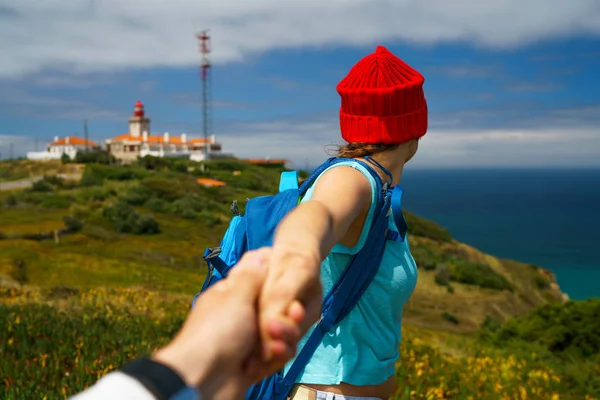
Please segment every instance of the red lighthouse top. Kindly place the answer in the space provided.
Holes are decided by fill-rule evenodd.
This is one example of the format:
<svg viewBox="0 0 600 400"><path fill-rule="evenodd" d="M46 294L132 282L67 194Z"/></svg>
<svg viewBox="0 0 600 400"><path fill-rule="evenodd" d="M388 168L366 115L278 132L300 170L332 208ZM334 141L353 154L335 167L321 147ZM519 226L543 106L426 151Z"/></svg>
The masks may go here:
<svg viewBox="0 0 600 400"><path fill-rule="evenodd" d="M144 117L144 106L143 104L139 99L134 106L134 116L137 117Z"/></svg>

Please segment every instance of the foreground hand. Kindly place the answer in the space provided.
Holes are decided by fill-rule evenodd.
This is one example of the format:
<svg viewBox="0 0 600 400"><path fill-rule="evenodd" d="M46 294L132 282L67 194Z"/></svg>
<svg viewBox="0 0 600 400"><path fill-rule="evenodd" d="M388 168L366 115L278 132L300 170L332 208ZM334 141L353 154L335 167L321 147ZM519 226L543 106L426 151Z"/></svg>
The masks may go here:
<svg viewBox="0 0 600 400"><path fill-rule="evenodd" d="M283 367L287 361L296 354L296 346L288 341L287 346L283 345L282 338L294 329L299 328L299 336L304 335L307 331L317 320L320 314L323 293L320 278L320 267L321 263L319 258L299 251L295 249L274 248L269 256L269 268L266 281L259 299L259 323L262 342L262 353L263 369L262 374L275 372Z"/></svg>
<svg viewBox="0 0 600 400"><path fill-rule="evenodd" d="M271 249L261 249L246 253L227 278L215 285L198 297L194 308L187 318L181 330L170 344L156 352L153 358L170 366L179 372L188 385L199 387L204 398L233 398L241 396L254 381L264 377L258 375L256 371L266 371L256 360L252 363L252 354L256 357L259 353L260 345L258 330L257 301L267 274L267 262ZM282 340L297 341L297 329L293 328L280 330L278 338ZM248 363L257 366L252 370L248 368Z"/></svg>

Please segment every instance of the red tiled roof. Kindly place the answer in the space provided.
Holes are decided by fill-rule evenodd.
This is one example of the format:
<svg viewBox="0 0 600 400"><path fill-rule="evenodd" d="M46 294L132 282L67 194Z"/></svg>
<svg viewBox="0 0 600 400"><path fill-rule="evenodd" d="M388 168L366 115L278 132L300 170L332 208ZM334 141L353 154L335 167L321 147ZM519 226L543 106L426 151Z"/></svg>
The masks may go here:
<svg viewBox="0 0 600 400"><path fill-rule="evenodd" d="M68 136L68 137L63 138L60 139L51 143L50 146L67 145L86 145L86 140L81 138L72 136ZM96 143L88 140L87 143L88 146L99 146ZM67 144L67 139L68 138L68 142Z"/></svg>
<svg viewBox="0 0 600 400"><path fill-rule="evenodd" d="M226 186L226 182L216 180L209 178L198 178L196 182L205 186Z"/></svg>

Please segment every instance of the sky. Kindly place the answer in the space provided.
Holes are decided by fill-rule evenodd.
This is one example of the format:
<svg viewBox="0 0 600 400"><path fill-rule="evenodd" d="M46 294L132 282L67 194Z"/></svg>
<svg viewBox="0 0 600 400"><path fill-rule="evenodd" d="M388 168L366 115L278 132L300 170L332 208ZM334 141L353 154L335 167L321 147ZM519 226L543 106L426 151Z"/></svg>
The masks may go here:
<svg viewBox="0 0 600 400"><path fill-rule="evenodd" d="M315 165L328 156L328 145L341 143L338 118L340 100L335 88L354 64L381 44L423 74L425 95L429 106L429 130L411 164L416 168L489 167L600 167L600 3L596 0L251 0L0 0L0 158L7 158L12 146L15 157L43 147L56 136L83 135L83 119L87 119L90 138L98 142L128 131L128 119L138 98L145 104L153 134L202 136L200 57L195 33L210 28L212 73L213 130L224 151L243 157L287 158L298 166Z"/></svg>

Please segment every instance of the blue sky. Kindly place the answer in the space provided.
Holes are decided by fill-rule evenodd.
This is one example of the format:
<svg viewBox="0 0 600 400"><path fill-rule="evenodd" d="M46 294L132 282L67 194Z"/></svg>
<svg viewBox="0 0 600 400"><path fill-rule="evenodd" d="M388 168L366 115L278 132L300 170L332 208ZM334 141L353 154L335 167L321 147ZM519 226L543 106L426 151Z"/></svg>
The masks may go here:
<svg viewBox="0 0 600 400"><path fill-rule="evenodd" d="M0 65L0 152L5 158L12 142L17 155L42 147L55 136L83 134L83 118L87 118L91 138L98 142L128 131L127 121L138 98L144 102L153 133L201 135L201 86L197 65L200 59L193 29L210 28L213 39L213 131L226 150L240 156L289 158L298 165L315 164L327 156L323 146L340 142L336 117L340 99L334 88L354 64L381 44L425 75L425 91L430 111L430 128L413 163L414 167L515 166L600 166L600 5L592 0L497 1L375 0L331 0L324 5L312 0L280 2L269 0L247 2L223 0L120 1L112 0L67 1L1 0L0 5L0 47L4 52Z"/></svg>

